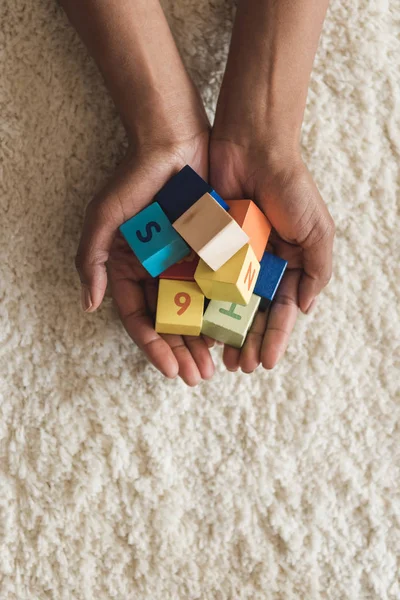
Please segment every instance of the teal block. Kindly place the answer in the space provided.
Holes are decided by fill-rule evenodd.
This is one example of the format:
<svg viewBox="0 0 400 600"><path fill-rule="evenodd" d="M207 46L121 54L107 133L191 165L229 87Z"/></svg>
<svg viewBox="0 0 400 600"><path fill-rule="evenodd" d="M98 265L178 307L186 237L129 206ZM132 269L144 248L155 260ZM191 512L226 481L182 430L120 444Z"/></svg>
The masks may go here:
<svg viewBox="0 0 400 600"><path fill-rule="evenodd" d="M169 220L158 203L154 202L139 213L124 223L120 227L120 231L135 254L144 267L153 277L157 276L169 267L185 257L190 253L190 248L172 226Z"/></svg>
<svg viewBox="0 0 400 600"><path fill-rule="evenodd" d="M260 297L253 294L248 305L245 306L229 302L211 300L207 307L203 317L203 323L201 333L219 341L234 347L239 348L243 345L250 327L253 321L260 303Z"/></svg>

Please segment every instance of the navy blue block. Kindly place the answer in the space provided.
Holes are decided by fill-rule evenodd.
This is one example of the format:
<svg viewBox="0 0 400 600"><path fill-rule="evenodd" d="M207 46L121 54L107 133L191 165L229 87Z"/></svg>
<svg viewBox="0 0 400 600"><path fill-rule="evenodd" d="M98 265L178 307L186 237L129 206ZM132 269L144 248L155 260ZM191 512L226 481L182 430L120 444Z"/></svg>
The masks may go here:
<svg viewBox="0 0 400 600"><path fill-rule="evenodd" d="M265 252L260 263L260 272L253 293L270 302L272 301L274 297L283 275L287 266L287 261L284 260L268 252ZM265 301L262 305L266 305Z"/></svg>
<svg viewBox="0 0 400 600"><path fill-rule="evenodd" d="M230 206L221 198L215 190L211 190L210 194L221 206L224 210L228 211L230 210Z"/></svg>
<svg viewBox="0 0 400 600"><path fill-rule="evenodd" d="M154 199L159 204L172 224L199 199L206 193L211 193L212 187L199 176L190 166L186 165L183 169L173 176L157 194Z"/></svg>
<svg viewBox="0 0 400 600"><path fill-rule="evenodd" d="M264 312L268 311L271 304L270 300L269 300L265 298L261 298L260 301L258 309L259 311Z"/></svg>

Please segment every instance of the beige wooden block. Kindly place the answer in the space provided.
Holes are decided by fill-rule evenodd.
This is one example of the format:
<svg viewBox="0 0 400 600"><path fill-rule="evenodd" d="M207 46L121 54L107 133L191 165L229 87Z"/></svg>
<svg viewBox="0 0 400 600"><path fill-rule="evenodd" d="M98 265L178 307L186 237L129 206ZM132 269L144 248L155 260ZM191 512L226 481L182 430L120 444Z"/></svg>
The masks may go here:
<svg viewBox="0 0 400 600"><path fill-rule="evenodd" d="M206 193L173 223L173 227L189 245L211 269L216 270L226 263L234 254L248 242L249 238L234 219L220 205L210 194Z"/></svg>

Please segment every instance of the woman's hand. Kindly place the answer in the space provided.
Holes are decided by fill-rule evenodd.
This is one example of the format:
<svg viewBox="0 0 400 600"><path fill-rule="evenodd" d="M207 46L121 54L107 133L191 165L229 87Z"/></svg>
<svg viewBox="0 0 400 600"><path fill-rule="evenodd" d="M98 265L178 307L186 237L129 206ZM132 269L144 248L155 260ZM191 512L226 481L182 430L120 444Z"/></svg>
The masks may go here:
<svg viewBox="0 0 400 600"><path fill-rule="evenodd" d="M93 311L100 305L106 288L108 267L112 292L122 320L129 334L156 367L168 377L179 375L191 386L213 374L213 365L206 341L202 338L157 335L153 327L152 314L155 309L155 283L141 266L118 232L118 227L150 203L155 195L168 179L186 164L190 164L199 174L207 179L208 163L209 124L199 93L185 69L161 6L159 0L141 0L105 2L94 0L61 0L61 4L99 67L124 124L130 141L130 150L112 179L88 206L76 261L82 284L82 300L85 311Z"/></svg>
<svg viewBox="0 0 400 600"><path fill-rule="evenodd" d="M281 147L270 147L266 144L253 145L254 141L250 138L249 145L240 144L214 136L210 142L210 184L225 198L249 198L254 200L267 216L273 227L270 239L272 251L288 262L288 267L268 314L258 313L243 347L239 350L226 346L224 352L224 362L229 370L237 370L240 366L244 372L252 372L261 363L267 369L273 368L284 353L297 317L298 307L305 313L311 312L317 296L330 279L332 268L332 249L334 234L334 224L313 180L302 160L299 151Z"/></svg>
<svg viewBox="0 0 400 600"><path fill-rule="evenodd" d="M209 379L215 370L209 350L211 340L201 337L170 335L159 335L154 329L154 318L157 294L157 280L153 279L141 265L124 239L118 232L119 226L150 203L154 196L170 177L188 163L206 179L208 174L208 128L168 147L147 147L141 154L130 150L111 180L87 207L76 263L82 284L82 306L88 313L96 310L102 301L107 283L107 270L111 286L111 291L124 327L130 336L153 364L166 376L172 378L178 375L189 385L196 385L202 379Z"/></svg>

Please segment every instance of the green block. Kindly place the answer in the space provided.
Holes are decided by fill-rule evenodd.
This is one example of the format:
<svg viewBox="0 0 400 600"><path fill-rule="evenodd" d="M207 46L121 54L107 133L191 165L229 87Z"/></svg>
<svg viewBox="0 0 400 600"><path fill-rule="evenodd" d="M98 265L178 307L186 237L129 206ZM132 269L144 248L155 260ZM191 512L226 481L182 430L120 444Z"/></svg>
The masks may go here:
<svg viewBox="0 0 400 600"><path fill-rule="evenodd" d="M201 333L234 347L239 348L243 345L249 329L257 312L260 301L260 296L253 294L248 305L245 306L233 303L211 300L204 314Z"/></svg>

